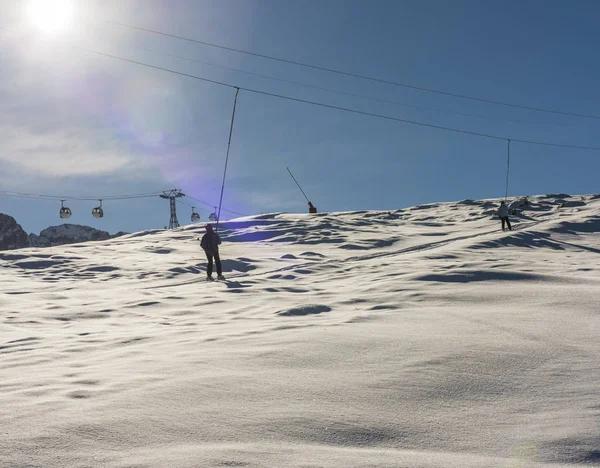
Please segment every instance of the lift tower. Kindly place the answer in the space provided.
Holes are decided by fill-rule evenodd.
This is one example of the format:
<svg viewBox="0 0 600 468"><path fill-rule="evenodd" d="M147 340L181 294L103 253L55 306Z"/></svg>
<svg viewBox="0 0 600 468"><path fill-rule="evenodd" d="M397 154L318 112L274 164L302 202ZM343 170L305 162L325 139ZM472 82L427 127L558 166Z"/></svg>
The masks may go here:
<svg viewBox="0 0 600 468"><path fill-rule="evenodd" d="M170 200L170 216L169 229L176 228L180 226L177 219L176 208L176 199L186 195L179 189L173 189L169 191L164 191L160 196L161 198Z"/></svg>

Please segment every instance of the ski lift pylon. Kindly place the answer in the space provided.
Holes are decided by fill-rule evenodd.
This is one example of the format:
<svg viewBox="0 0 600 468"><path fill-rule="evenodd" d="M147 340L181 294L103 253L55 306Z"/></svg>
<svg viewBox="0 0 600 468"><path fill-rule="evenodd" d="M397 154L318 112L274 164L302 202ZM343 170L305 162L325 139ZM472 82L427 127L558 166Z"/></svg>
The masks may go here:
<svg viewBox="0 0 600 468"><path fill-rule="evenodd" d="M102 201L101 199L99 200L100 204L99 206L93 208L92 213L93 217L98 219L103 217L104 215L102 205Z"/></svg>
<svg viewBox="0 0 600 468"><path fill-rule="evenodd" d="M59 214L59 215L61 219L68 219L72 214L70 208L64 206L64 204L65 200L61 200L61 208Z"/></svg>

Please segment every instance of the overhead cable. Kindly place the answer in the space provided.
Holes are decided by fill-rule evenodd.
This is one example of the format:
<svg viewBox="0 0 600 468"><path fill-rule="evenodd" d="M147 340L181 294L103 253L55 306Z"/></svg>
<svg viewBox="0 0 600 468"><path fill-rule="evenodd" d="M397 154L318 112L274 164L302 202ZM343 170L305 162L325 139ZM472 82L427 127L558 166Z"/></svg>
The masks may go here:
<svg viewBox="0 0 600 468"><path fill-rule="evenodd" d="M595 147L580 145L574 145L553 143L519 139L488 134L421 122L412 120L404 119L342 107L304 99L296 98L290 96L242 87L219 81L154 65L139 61L125 58L123 57L69 44L72 48L93 54L110 58L170 73L234 89L238 89L252 93L257 94L274 97L286 100L308 104L331 109L393 121L458 133L498 140L509 140L527 144L595 151L600 151L600 147Z"/></svg>
<svg viewBox="0 0 600 468"><path fill-rule="evenodd" d="M203 65L253 76L279 82L290 84L341 95L346 96L410 108L442 113L451 114L497 121L534 125L544 125L544 123L513 119L498 118L479 114L468 113L405 103L394 100L385 99L354 93L347 92L339 90L305 83L271 76L263 74L207 62L179 55L144 47L137 47L136 45L135 49L146 51L159 55L164 55L170 57Z"/></svg>
<svg viewBox="0 0 600 468"><path fill-rule="evenodd" d="M90 201L100 200L118 200L137 199L155 197L160 195L161 192L155 193L124 195L87 197L73 196L62 195L62 196L38 194L8 191L0 191L0 196L5 196L21 198L36 198L52 200Z"/></svg>
<svg viewBox="0 0 600 468"><path fill-rule="evenodd" d="M64 200L65 201L95 201L99 200L108 201L113 201L134 199L151 198L160 196L162 192L126 195L87 197L63 195L53 195L29 193L10 191L0 191L0 196L31 199L40 199L56 201ZM210 207L214 207L215 205L197 199L186 194L185 197L192 199ZM223 211L242 216L248 216L248 215L231 210L222 208ZM177 201L191 207L192 206L178 200Z"/></svg>
<svg viewBox="0 0 600 468"><path fill-rule="evenodd" d="M382 119L443 130L498 140L510 140L514 142L518 142L535 145L540 145L587 150L600 151L600 147L594 147L579 145L574 145L560 144L548 142L542 142L531 140L523 140L471 131L421 122L412 120L404 119L342 107L304 99L296 98L290 96L248 88L206 78L199 76L170 69L165 67L161 67L143 62L125 58L119 56L77 46L72 46L73 48L94 54L158 70L234 89L238 89L252 93L323 107Z"/></svg>
<svg viewBox="0 0 600 468"><path fill-rule="evenodd" d="M379 78L315 65L297 61L230 47L155 30L127 24L115 21L104 20L100 20L101 22L135 30L163 36L216 48L235 52L247 55L313 69L350 77L401 87L463 99L534 111L568 116L600 120L600 116L595 115L578 113L511 103L502 101L477 97L423 87Z"/></svg>
<svg viewBox="0 0 600 468"><path fill-rule="evenodd" d="M212 204L205 201L203 201L189 195L186 195L186 197L196 201L206 206L212 207L216 208L219 205ZM231 210L223 208L222 207L222 211L241 216L249 216L249 215Z"/></svg>

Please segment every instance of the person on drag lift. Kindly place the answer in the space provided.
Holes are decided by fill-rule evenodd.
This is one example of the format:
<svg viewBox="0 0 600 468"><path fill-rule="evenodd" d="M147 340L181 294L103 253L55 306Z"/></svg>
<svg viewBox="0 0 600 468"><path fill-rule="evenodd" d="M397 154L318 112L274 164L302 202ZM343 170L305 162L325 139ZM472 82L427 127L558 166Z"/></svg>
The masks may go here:
<svg viewBox="0 0 600 468"><path fill-rule="evenodd" d="M222 243L218 233L214 232L211 224L207 224L205 227L206 231L201 240L200 245L205 252L208 261L207 272L207 281L214 281L212 276L213 266L213 258L216 265L217 275L217 279L222 280L226 280L222 274L222 267L219 252L219 245Z"/></svg>
<svg viewBox="0 0 600 468"><path fill-rule="evenodd" d="M498 215L501 221L502 226L502 230L505 231L506 230L505 225L507 226L509 231L512 231L512 227L509 218L509 209L507 205L502 200L500 206L498 210Z"/></svg>

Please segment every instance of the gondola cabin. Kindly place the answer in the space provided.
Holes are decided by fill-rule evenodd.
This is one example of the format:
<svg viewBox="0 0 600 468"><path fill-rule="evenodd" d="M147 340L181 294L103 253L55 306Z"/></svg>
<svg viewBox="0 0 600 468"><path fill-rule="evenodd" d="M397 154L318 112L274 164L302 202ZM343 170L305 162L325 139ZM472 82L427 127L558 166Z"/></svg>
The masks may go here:
<svg viewBox="0 0 600 468"><path fill-rule="evenodd" d="M67 219L71 217L72 213L70 209L70 208L64 206L64 200L61 200L61 208L59 214L60 218L63 219Z"/></svg>
<svg viewBox="0 0 600 468"><path fill-rule="evenodd" d="M96 207L93 208L92 213L93 217L97 219L103 218L104 214L102 206L102 200L98 200L100 201L100 205Z"/></svg>

